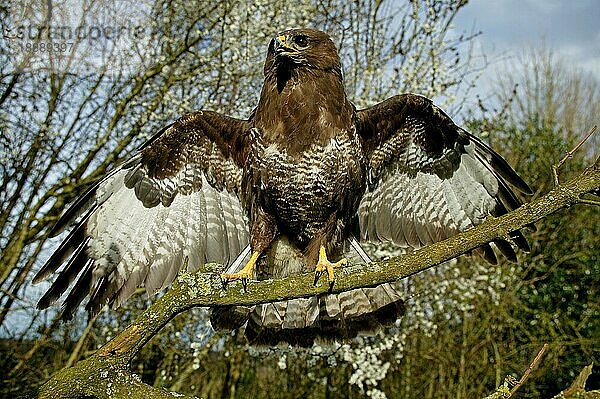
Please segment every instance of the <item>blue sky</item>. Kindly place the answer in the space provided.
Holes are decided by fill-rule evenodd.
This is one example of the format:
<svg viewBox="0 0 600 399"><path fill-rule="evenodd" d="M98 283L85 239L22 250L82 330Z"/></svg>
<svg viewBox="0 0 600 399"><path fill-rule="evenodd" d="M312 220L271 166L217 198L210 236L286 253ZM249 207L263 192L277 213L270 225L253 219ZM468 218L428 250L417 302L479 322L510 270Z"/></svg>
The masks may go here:
<svg viewBox="0 0 600 399"><path fill-rule="evenodd" d="M476 41L492 63L478 83L478 94L488 89L487 82L495 76L502 67L503 61L493 63L494 59L516 58L532 48L543 48L551 51L569 65L590 73L600 80L600 0L472 0L457 16L454 25L458 31L483 31Z"/></svg>

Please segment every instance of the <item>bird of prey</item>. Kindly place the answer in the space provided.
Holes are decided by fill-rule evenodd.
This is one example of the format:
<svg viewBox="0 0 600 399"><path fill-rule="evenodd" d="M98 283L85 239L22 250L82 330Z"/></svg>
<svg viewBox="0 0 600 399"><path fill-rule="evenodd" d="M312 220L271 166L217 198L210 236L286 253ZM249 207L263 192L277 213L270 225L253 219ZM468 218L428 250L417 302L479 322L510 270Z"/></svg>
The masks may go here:
<svg viewBox="0 0 600 399"><path fill-rule="evenodd" d="M231 270L223 275L224 280L249 280L253 275L257 263L277 238L284 237L300 252L317 278L324 272L331 284L334 280L334 268L345 265L344 249L349 242L365 261L370 260L360 247L360 241L389 242L413 248L437 242L484 221L489 216L498 216L522 205L515 192L531 193L527 185L498 153L457 125L429 99L415 94L400 94L371 107L358 111L345 94L340 57L330 36L315 29L293 29L282 32L270 41L264 66L264 81L258 104L246 121L205 110L189 113L157 133L134 154L82 195L62 216L51 232L54 237L70 227L70 233L37 274L35 283L58 271L58 276L38 304L39 308L49 307L75 282L64 300L63 313L68 318L88 295L87 309L96 314L106 303L117 307L142 285L150 295L171 283L187 259L189 272L208 262L228 263ZM516 260L515 247L528 250L527 240L516 230L505 240L499 239L492 244L509 259ZM496 262L495 252L488 243L479 250L489 262Z"/></svg>

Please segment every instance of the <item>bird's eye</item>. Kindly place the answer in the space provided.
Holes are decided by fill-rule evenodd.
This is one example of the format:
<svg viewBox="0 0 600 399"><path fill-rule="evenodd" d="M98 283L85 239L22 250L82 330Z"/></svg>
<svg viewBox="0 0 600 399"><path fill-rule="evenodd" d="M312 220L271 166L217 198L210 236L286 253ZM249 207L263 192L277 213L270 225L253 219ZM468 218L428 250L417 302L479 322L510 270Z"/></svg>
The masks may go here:
<svg viewBox="0 0 600 399"><path fill-rule="evenodd" d="M300 35L294 38L294 43L300 47L307 47L309 42L308 36Z"/></svg>

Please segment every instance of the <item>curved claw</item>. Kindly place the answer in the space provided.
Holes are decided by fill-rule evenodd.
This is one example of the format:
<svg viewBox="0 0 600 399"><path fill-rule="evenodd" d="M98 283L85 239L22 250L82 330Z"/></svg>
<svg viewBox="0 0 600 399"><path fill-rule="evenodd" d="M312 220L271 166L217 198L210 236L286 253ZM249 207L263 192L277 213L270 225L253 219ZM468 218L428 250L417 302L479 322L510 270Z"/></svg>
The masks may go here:
<svg viewBox="0 0 600 399"><path fill-rule="evenodd" d="M325 247L321 246L319 254L319 259L315 269L315 275L314 284L316 287L318 280L326 270L329 284L329 292L333 291L334 282L335 284L334 269L339 268L347 264L347 259L343 258L337 262L331 263L327 258Z"/></svg>
<svg viewBox="0 0 600 399"><path fill-rule="evenodd" d="M220 277L220 278L223 290L226 290L227 288L227 286L230 280L221 276Z"/></svg>
<svg viewBox="0 0 600 399"><path fill-rule="evenodd" d="M315 271L314 281L313 285L316 286L318 282L319 279L323 273L323 271Z"/></svg>
<svg viewBox="0 0 600 399"><path fill-rule="evenodd" d="M244 292L247 292L247 284L248 280L252 278L253 270L259 255L259 252L254 252L248 262L243 269L236 273L231 274L227 273L221 274L221 280L225 290L227 285L230 281L241 280Z"/></svg>
<svg viewBox="0 0 600 399"><path fill-rule="evenodd" d="M331 292L332 294L333 290L335 284L335 280L333 280L329 282L329 288L328 290L330 294Z"/></svg>

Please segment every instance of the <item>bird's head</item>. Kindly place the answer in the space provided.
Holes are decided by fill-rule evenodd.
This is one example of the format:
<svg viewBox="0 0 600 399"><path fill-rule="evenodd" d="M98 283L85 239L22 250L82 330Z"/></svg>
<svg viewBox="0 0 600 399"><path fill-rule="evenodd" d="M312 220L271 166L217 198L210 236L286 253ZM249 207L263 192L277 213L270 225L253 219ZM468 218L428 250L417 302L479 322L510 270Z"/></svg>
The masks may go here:
<svg viewBox="0 0 600 399"><path fill-rule="evenodd" d="M272 71L285 70L290 70L303 67L337 72L341 71L341 62L335 45L329 36L325 33L315 29L302 28L304 29L293 29L287 30L278 34L271 40L268 51L265 67L265 75Z"/></svg>

